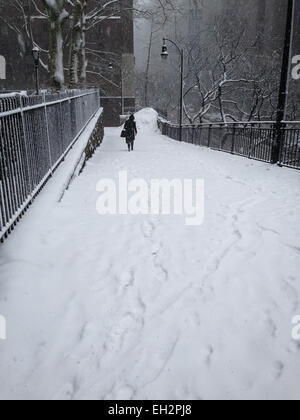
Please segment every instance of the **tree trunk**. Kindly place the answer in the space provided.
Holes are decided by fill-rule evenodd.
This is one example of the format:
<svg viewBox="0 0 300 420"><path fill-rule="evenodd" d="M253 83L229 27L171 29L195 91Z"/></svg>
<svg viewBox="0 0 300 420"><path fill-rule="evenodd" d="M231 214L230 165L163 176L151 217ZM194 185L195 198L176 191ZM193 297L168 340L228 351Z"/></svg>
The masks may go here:
<svg viewBox="0 0 300 420"><path fill-rule="evenodd" d="M69 16L67 12L64 7L65 5L65 0L43 0L48 12L50 27L50 40L49 44L50 64L50 70L51 86L54 91L59 91L63 89L64 85L64 75L63 52L63 26L66 20Z"/></svg>
<svg viewBox="0 0 300 420"><path fill-rule="evenodd" d="M79 56L79 77L80 83L84 88L86 85L87 73L86 68L87 70L86 48L86 16L87 0L82 0L82 4L81 23L81 40Z"/></svg>
<svg viewBox="0 0 300 420"><path fill-rule="evenodd" d="M79 53L81 46L81 24L82 6L80 1L78 0L75 6L73 15L72 34L70 50L69 76L69 88L73 89L78 87L79 77L78 79L79 63Z"/></svg>
<svg viewBox="0 0 300 420"><path fill-rule="evenodd" d="M224 109L222 97L223 95L222 87L220 85L219 88L219 92L218 96L220 112L221 118L223 123L227 123L226 116Z"/></svg>

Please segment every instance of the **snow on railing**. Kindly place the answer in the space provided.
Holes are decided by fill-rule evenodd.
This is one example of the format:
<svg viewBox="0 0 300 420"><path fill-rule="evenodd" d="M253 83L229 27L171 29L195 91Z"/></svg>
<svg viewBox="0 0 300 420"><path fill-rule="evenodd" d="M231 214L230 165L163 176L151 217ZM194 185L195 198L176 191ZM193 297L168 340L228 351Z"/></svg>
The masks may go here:
<svg viewBox="0 0 300 420"><path fill-rule="evenodd" d="M275 160L273 156L278 130L275 121L258 121L252 122L243 121L226 123L222 122L210 123L205 123L198 125L183 125L182 130L182 141L193 144L208 147L217 150L231 153L266 162L271 162ZM281 129L283 132L283 141L280 147L280 152L279 165L300 169L300 121L284 121ZM170 123L165 121L159 116L158 124L162 134L166 135L175 140L180 140L180 128L178 124Z"/></svg>
<svg viewBox="0 0 300 420"><path fill-rule="evenodd" d="M69 91L57 94L45 94L38 96L28 96L21 93L16 93L0 96L0 128L1 132L0 141L0 240L2 241L14 226L28 206L64 158L79 136L100 107L99 90L88 90L84 91Z"/></svg>

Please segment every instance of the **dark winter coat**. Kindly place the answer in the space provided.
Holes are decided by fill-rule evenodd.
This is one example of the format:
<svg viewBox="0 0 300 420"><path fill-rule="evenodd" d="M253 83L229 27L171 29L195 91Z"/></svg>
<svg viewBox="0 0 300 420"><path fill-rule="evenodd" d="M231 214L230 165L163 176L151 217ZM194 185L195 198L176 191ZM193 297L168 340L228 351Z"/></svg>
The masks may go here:
<svg viewBox="0 0 300 420"><path fill-rule="evenodd" d="M133 119L128 119L130 120L126 121L124 128L126 132L126 142L129 143L134 141L137 133L137 129L135 120Z"/></svg>

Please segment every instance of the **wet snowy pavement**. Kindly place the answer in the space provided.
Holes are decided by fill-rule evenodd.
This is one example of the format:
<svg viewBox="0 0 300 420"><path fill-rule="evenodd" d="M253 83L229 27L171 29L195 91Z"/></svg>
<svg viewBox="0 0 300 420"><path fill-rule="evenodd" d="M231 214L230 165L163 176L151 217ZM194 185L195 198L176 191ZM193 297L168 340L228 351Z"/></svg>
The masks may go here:
<svg viewBox="0 0 300 420"><path fill-rule="evenodd" d="M104 143L87 165L82 175L75 179L62 202L49 207L42 204L46 188L14 233L0 249L0 313L7 318L7 341L0 341L0 398L53 399L165 399L300 398L300 343L292 339L292 318L300 313L300 286L299 279L300 257L300 176L299 172L172 141L156 132L153 112L142 111L138 116L139 133L135 153L128 153L117 129L107 129ZM203 226L187 227L183 216L99 216L96 211L97 183L101 178L116 178L121 170L127 170L129 178L142 178L149 181L153 178L203 178L205 182L205 220Z"/></svg>

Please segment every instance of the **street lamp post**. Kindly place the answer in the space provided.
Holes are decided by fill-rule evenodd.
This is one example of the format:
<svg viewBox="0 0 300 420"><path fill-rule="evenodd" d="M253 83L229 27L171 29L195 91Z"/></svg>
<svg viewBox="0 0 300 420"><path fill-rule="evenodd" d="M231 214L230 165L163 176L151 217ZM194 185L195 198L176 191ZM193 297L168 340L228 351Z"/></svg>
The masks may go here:
<svg viewBox="0 0 300 420"><path fill-rule="evenodd" d="M35 47L32 50L33 60L34 58L35 69L35 73L36 91L36 95L39 95L39 66L40 56L40 52L39 48Z"/></svg>
<svg viewBox="0 0 300 420"><path fill-rule="evenodd" d="M180 67L180 101L179 120L179 126L180 130L179 135L179 140L182 141L183 118L183 105L184 105L183 101L184 95L183 91L184 87L184 50L177 45L174 41L164 38L163 43L161 57L166 60L167 59L169 55L168 50L166 43L167 42L168 42L174 45L178 51L180 55L181 64Z"/></svg>
<svg viewBox="0 0 300 420"><path fill-rule="evenodd" d="M123 86L123 71L122 67L123 66L116 63L110 62L108 67L110 71L114 69L114 64L117 64L118 67L120 68L121 78L121 87L120 85L121 93L121 111L123 116L124 114L124 103Z"/></svg>
<svg viewBox="0 0 300 420"><path fill-rule="evenodd" d="M281 75L276 122L276 127L275 142L272 153L272 163L279 163L284 140L284 122L286 118L287 103L289 90L289 85L291 66L292 47L293 41L294 18L295 6L295 0L288 0L287 15L286 28L284 46L283 54Z"/></svg>

